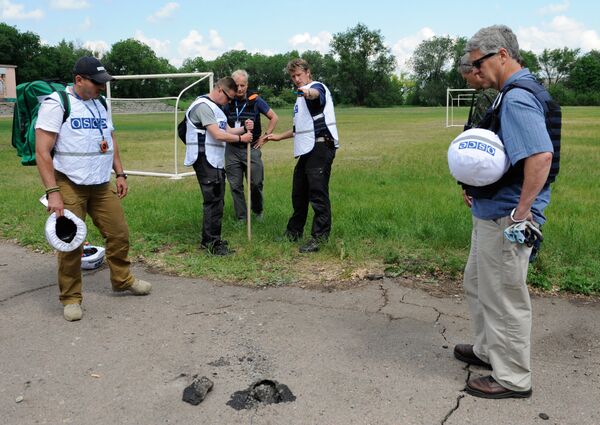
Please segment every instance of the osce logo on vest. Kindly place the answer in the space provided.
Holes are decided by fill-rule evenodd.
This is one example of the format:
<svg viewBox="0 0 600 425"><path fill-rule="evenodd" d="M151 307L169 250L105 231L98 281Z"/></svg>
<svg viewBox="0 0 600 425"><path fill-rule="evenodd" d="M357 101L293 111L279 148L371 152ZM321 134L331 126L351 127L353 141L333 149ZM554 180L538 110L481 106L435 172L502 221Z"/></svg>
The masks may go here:
<svg viewBox="0 0 600 425"><path fill-rule="evenodd" d="M71 118L71 129L98 129L100 128L105 129L107 128L106 118L96 118L82 117L80 118Z"/></svg>

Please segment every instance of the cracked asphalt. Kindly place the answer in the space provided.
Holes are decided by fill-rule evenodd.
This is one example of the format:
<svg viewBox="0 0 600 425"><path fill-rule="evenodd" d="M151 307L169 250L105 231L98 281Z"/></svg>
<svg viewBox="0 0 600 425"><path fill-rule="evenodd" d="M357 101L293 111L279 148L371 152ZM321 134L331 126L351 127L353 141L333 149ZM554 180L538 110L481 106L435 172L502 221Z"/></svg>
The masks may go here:
<svg viewBox="0 0 600 425"><path fill-rule="evenodd" d="M550 424L600 424L600 304L597 300L560 297L534 297L533 364L533 397L527 400L485 400L472 397L462 391L469 376L487 374L483 369L466 366L452 357L453 344L469 341L471 332L466 303L461 296L434 297L399 280L386 279L331 292L288 287L251 289L202 280L154 274L137 264L135 274L155 284L152 295L144 298L111 293L107 268L84 274L84 319L70 324L63 319L55 283L56 261L53 255L37 254L6 241L0 241L0 416L2 424L286 424ZM226 405L232 395L260 379L272 379L288 386L297 400L238 411ZM183 390L196 376L208 376L215 386L201 404L196 407L181 401Z"/></svg>

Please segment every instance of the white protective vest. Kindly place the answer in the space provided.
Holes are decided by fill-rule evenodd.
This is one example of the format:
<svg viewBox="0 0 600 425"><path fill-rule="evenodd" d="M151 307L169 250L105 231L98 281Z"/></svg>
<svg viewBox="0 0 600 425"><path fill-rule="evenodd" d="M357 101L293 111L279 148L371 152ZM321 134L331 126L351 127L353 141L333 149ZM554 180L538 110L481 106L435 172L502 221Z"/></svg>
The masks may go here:
<svg viewBox="0 0 600 425"><path fill-rule="evenodd" d="M208 161L214 168L223 169L225 165L225 149L226 143L213 138L209 132L195 127L192 123L189 117L189 113L194 107L200 103L205 103L212 109L220 129L226 131L227 125L227 117L217 104L206 97L200 96L190 106L186 112L187 123L186 142L186 154L184 162L184 166L192 166L198 158L199 149L198 140L198 134L204 132L205 136L205 153Z"/></svg>
<svg viewBox="0 0 600 425"><path fill-rule="evenodd" d="M334 140L335 148L339 147L339 141L334 110L333 101L329 89L322 83L321 83L325 89L326 97L326 102L323 113L313 117L310 113L305 98L299 96L294 107L294 115L293 119L295 132L294 133L294 156L297 157L313 150L315 142L315 134L314 121L324 116L326 124ZM314 81L300 88L306 89L320 82Z"/></svg>
<svg viewBox="0 0 600 425"><path fill-rule="evenodd" d="M92 185L105 183L109 181L114 159L114 147L112 137L113 125L110 116L98 99L82 101L73 95L72 88L68 87L67 91L69 95L70 107L70 115L61 127L55 145L53 163L54 169L64 174L74 183L80 185ZM99 150L102 139L108 143L108 150L104 153ZM49 97L60 103L61 102L57 93L52 93ZM101 126L102 134L99 129Z"/></svg>

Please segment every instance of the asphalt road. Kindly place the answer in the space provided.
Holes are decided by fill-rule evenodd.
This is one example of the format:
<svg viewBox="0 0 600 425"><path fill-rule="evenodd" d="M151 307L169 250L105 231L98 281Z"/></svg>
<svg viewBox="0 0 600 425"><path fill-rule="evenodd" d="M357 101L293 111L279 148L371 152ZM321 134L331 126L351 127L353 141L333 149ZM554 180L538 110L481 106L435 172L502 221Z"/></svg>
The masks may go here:
<svg viewBox="0 0 600 425"><path fill-rule="evenodd" d="M146 298L111 293L106 267L84 275L84 320L71 323L64 321L55 282L56 264L55 256L34 253L4 240L0 243L0 424L247 424L316 425L355 424L600 424L600 304L597 300L560 297L534 297L533 362L533 397L526 400L487 400L471 397L462 391L469 376L483 375L487 371L464 365L452 357L453 344L470 341L470 326L466 304L461 296L434 297L399 280L370 281L347 290L322 291L288 287L253 289L150 273L139 265L134 268L136 275L155 284L153 293ZM290 402L237 410L227 405L234 393L263 378L286 384L297 399ZM195 406L182 401L183 391L196 375L209 377L215 385L202 404Z"/></svg>

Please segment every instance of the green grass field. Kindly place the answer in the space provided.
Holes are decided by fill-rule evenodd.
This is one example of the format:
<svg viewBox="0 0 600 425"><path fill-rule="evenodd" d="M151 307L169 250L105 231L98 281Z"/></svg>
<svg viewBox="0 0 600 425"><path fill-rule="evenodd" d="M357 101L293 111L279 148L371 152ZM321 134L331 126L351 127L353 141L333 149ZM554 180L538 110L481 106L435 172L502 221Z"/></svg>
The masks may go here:
<svg viewBox="0 0 600 425"><path fill-rule="evenodd" d="M318 254L298 254L297 244L279 241L291 212L291 179L294 163L291 140L269 143L262 149L265 168L265 221L253 223L253 240L248 243L245 229L234 220L230 193L226 195L223 235L237 251L235 255L224 258L209 257L198 248L201 222L201 195L195 177L173 180L162 178L133 176L129 177L130 195L123 201L132 236L132 257L168 272L243 283L249 285L277 285L296 282L348 281L372 272L408 276L417 275L430 279L460 279L468 252L470 236L470 212L463 204L460 189L449 174L446 161L448 143L460 132L459 128L445 128L445 110L441 108L400 108L384 109L338 108L336 112L341 142L334 164L330 188L333 212L333 231L330 240ZM530 270L529 283L542 289L590 293L600 293L600 261L596 252L600 245L600 222L599 218L600 108L568 107L564 109L561 173L553 189L552 203L547 210L548 222L544 227L545 242L538 260ZM35 167L22 167L10 143L11 119L0 118L0 177L3 183L0 198L0 236L32 248L50 251L43 230L47 215L38 200L43 190ZM149 115L116 115L115 121L124 164L127 170L173 172L173 116L168 114ZM278 131L291 126L290 109L276 110L281 119ZM102 242L91 225L89 239L92 244ZM310 232L310 215L306 235ZM180 158L184 148L180 143Z"/></svg>

